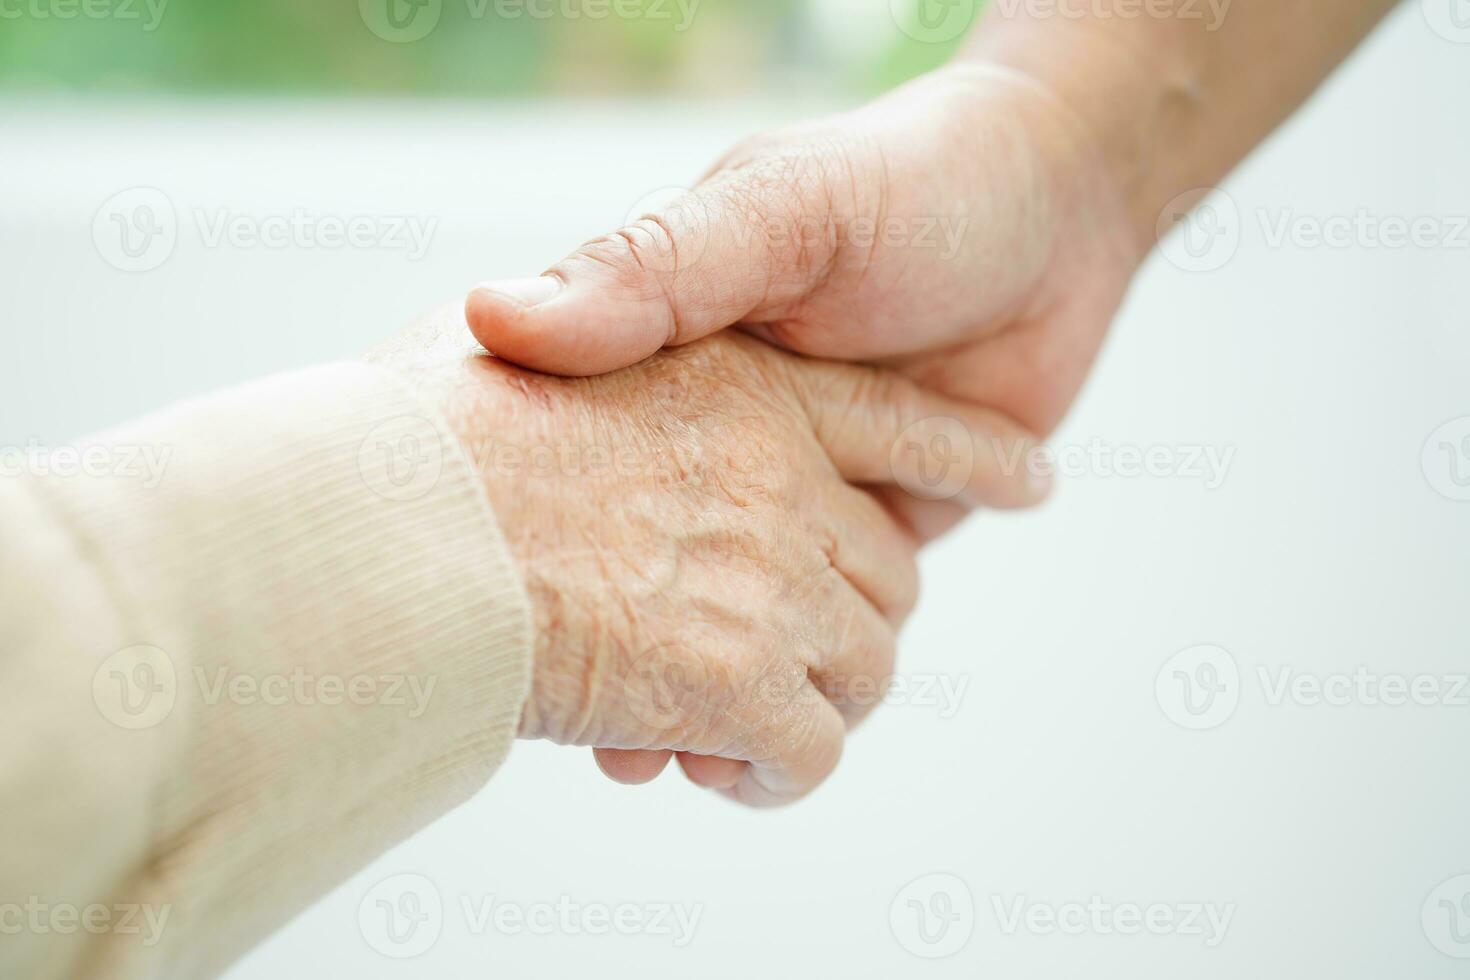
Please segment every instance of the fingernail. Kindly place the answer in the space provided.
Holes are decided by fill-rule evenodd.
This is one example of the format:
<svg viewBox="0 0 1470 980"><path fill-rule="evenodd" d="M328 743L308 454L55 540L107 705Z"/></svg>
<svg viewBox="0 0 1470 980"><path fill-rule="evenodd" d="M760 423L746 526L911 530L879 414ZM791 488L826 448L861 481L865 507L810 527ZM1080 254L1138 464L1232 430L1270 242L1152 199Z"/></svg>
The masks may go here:
<svg viewBox="0 0 1470 980"><path fill-rule="evenodd" d="M535 278L528 278L482 283L476 287L476 291L485 291L493 293L523 307L535 307L555 297L562 289L562 282L555 277L543 276Z"/></svg>

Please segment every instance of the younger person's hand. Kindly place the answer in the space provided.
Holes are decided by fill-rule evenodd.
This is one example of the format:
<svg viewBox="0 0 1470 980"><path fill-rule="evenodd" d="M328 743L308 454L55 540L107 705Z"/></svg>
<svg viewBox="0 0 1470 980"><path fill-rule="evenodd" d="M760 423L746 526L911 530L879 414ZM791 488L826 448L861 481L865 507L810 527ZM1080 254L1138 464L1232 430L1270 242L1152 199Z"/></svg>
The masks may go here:
<svg viewBox="0 0 1470 980"><path fill-rule="evenodd" d="M485 284L467 302L468 321L479 341L501 356L538 369L568 375L591 375L634 363L663 347L682 345L736 323L777 345L819 357L891 365L936 394L1008 415L1036 434L1050 433L1075 397L1142 253L1121 214L1123 201L1080 121L1051 93L1019 73L962 64L921 79L856 112L758 137L733 150L694 190L662 211L580 247L539 279ZM956 519L960 510L907 500L900 505L919 524Z"/></svg>

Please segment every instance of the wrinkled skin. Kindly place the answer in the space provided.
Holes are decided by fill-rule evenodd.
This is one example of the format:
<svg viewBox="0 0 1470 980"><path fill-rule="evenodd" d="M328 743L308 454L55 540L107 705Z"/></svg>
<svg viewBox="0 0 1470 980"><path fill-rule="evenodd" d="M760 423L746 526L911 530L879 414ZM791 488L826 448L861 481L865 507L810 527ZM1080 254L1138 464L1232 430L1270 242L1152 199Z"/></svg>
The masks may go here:
<svg viewBox="0 0 1470 980"><path fill-rule="evenodd" d="M757 806L796 800L826 778L839 759L847 727L864 717L893 670L896 630L916 601L915 535L865 486L890 482L890 452L901 430L917 419L966 409L935 399L892 372L806 360L737 333L681 348L609 377L580 380L533 374L486 355L470 338L458 310L434 315L373 357L413 378L435 398L477 467L528 587L535 615L536 647L532 691L522 719L522 736L622 752L603 752L604 768L630 782L652 777L676 750L693 780ZM1018 506L1032 502L1037 491L1024 474L980 464L972 480L976 492ZM971 415L966 423L1011 446L1025 435L999 417Z"/></svg>
<svg viewBox="0 0 1470 980"><path fill-rule="evenodd" d="M588 242L547 271L551 283L489 283L471 293L466 306L470 326L485 347L515 362L564 375L594 374L636 362L661 347L687 343L733 324L795 351L825 358L892 365L941 395L1002 412L1041 436L1050 433L1073 402L1148 243L1136 241L1124 216L1126 195L1102 161L1096 137L1062 101L1036 81L1012 71L966 62L926 76L857 111L755 137L730 152L691 193L624 229Z"/></svg>

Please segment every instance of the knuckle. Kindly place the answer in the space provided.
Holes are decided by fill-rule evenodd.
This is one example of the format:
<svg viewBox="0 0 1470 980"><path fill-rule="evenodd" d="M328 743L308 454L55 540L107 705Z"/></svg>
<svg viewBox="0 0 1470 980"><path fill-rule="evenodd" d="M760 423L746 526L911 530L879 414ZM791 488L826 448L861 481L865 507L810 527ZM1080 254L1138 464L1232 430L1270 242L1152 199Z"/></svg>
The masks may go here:
<svg viewBox="0 0 1470 980"><path fill-rule="evenodd" d="M907 378L888 370L869 368L864 370L864 376L856 388L856 395L873 415L879 426L878 432L896 435L921 415L918 395L913 385Z"/></svg>
<svg viewBox="0 0 1470 980"><path fill-rule="evenodd" d="M816 393L816 401L823 409L822 426L829 438L850 437L846 440L858 445L896 437L906 426L919 417L919 400L912 382L891 370L862 366L842 366L820 381L821 387ZM875 447L886 452L888 446Z"/></svg>
<svg viewBox="0 0 1470 980"><path fill-rule="evenodd" d="M891 631L874 629L848 638L844 666L825 681L824 694L849 717L863 718L878 706L889 690L893 678L897 654L896 636Z"/></svg>
<svg viewBox="0 0 1470 980"><path fill-rule="evenodd" d="M658 215L648 215L616 232L614 236L625 242L629 256L642 269L663 272L676 271L680 266L679 239L668 219Z"/></svg>
<svg viewBox="0 0 1470 980"><path fill-rule="evenodd" d="M610 234L585 243L559 267L553 267L552 272L568 271L563 267L592 266L605 275L610 273L615 286L637 294L639 298L650 298L658 295L656 275L670 270L677 255L677 245L665 226L651 219L642 219Z"/></svg>

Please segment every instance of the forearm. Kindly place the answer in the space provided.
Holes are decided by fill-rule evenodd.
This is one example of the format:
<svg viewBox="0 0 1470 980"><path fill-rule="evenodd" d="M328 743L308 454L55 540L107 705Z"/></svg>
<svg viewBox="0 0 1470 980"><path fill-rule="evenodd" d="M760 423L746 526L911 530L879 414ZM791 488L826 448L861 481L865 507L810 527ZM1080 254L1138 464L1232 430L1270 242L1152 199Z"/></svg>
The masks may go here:
<svg viewBox="0 0 1470 980"><path fill-rule="evenodd" d="M961 58L1015 69L1039 81L1078 114L1090 131L1122 193L1135 239L1143 248L1152 245L1160 209L1181 193L1216 184L1299 105L1393 7L1393 0L1111 0L1105 7L1069 0L1043 5L995 0Z"/></svg>
<svg viewBox="0 0 1470 980"><path fill-rule="evenodd" d="M433 407L386 369L346 364L275 378L169 410L96 441L115 462L143 449L162 469L121 466L99 475L32 474L0 483L0 699L9 737L0 753L0 911L21 910L0 920L0 974L36 977L206 976L380 852L469 796L499 763L514 735L529 680L529 621L522 590L476 475ZM82 909L110 910L95 930L76 925Z"/></svg>

